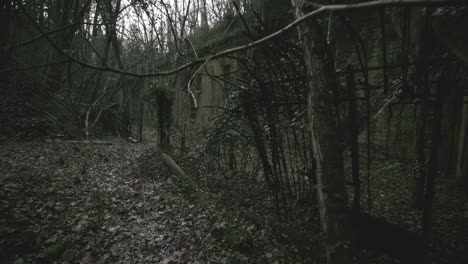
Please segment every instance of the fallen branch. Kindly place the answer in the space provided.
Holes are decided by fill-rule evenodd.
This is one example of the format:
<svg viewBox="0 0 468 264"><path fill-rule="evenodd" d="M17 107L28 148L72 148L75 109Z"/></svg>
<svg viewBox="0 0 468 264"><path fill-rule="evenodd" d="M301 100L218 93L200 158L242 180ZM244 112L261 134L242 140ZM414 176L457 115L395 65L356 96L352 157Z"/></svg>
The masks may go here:
<svg viewBox="0 0 468 264"><path fill-rule="evenodd" d="M200 195L201 191L196 183L193 179L193 178L186 174L177 164L170 156L164 153L161 153L161 158L163 162L172 172L178 176L182 184L183 192L191 196L192 197L196 197Z"/></svg>

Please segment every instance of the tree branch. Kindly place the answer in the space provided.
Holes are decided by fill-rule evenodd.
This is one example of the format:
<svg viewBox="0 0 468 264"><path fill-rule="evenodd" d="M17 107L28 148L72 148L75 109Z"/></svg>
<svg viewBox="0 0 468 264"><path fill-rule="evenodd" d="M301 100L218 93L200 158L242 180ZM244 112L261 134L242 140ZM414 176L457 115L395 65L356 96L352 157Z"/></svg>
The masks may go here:
<svg viewBox="0 0 468 264"><path fill-rule="evenodd" d="M85 67L96 70L116 73L130 76L143 78L148 77L169 76L195 65L203 64L195 73L195 77L208 62L214 59L253 48L263 43L271 40L285 33L294 28L298 25L326 11L346 10L367 8L374 7L408 5L451 5L464 3L458 0L380 0L351 4L338 4L332 5L308 4L318 8L298 18L291 23L279 30L262 38L244 45L225 50L204 58L195 59L174 69L163 71L140 73L131 72L106 66L102 67L94 65L75 59L63 51L42 29L31 16L24 7L21 1L16 0L18 5L35 27L60 54L67 58L72 62ZM190 88L194 77L193 75L187 86L189 94L191 94L195 107L197 106L196 100Z"/></svg>

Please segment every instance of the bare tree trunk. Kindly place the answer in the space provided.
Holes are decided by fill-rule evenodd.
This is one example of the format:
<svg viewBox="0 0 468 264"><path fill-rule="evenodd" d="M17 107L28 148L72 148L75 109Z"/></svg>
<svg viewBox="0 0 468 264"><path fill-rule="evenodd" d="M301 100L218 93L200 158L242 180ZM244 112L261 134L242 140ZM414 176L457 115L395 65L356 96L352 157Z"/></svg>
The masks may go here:
<svg viewBox="0 0 468 264"><path fill-rule="evenodd" d="M0 3L0 66L2 69L6 66L10 64L10 55L5 48L8 44L10 40L10 34L12 33L12 29L11 25L15 21L11 21L15 18L12 1L8 0L1 0ZM0 75L0 83L7 83L9 76L8 72L2 72Z"/></svg>
<svg viewBox="0 0 468 264"><path fill-rule="evenodd" d="M462 182L463 185L462 185L465 192L465 197L468 198L468 162L464 162L462 165L462 174L461 178ZM463 147L463 151L461 154L462 157L464 157L465 161L468 157L468 141L466 140L468 137L468 129L465 128L464 135L465 140L464 143Z"/></svg>
<svg viewBox="0 0 468 264"><path fill-rule="evenodd" d="M62 52L68 52L72 47L74 36L80 26L79 21L85 16L89 9L92 1L88 0L73 7L73 1L65 0L57 0L49 12L49 18L54 25L58 28L76 23L67 30L64 30L63 32L55 34L54 42L60 48ZM51 93L55 93L61 88L64 70L63 66L59 64L55 64L50 66L46 74L44 75L49 76L45 84L47 90ZM64 58L63 57L62 53L54 49L52 49L50 58L51 62L58 61Z"/></svg>
<svg viewBox="0 0 468 264"><path fill-rule="evenodd" d="M466 184L467 179L464 178L468 172L466 170L466 166L468 162L465 161L468 159L468 147L467 149L468 141L468 104L465 104L462 111L461 122L459 134L459 142L457 150L456 174L456 177L459 182L464 182L464 180ZM464 96L464 102L468 101L468 96ZM466 190L468 190L468 186L466 186Z"/></svg>
<svg viewBox="0 0 468 264"><path fill-rule="evenodd" d="M140 105L139 123L138 132L138 138L139 142L141 142L143 141L143 137L144 121L144 102L141 102Z"/></svg>
<svg viewBox="0 0 468 264"><path fill-rule="evenodd" d="M438 84L435 96L434 109L434 117L432 121L431 144L428 169L426 179L426 189L424 195L423 217L422 222L422 230L426 245L431 245L432 241L433 202L435 189L435 179L438 173L438 159L441 137L440 132L442 113L442 96L441 91L444 85L448 82L446 73L442 73L441 77ZM425 263L432 263L431 259L430 248L426 248Z"/></svg>
<svg viewBox="0 0 468 264"><path fill-rule="evenodd" d="M159 144L162 150L170 150L170 143L169 130L171 125L172 111L172 101L167 92L163 91L159 91L157 97L158 116L159 130Z"/></svg>
<svg viewBox="0 0 468 264"><path fill-rule="evenodd" d="M345 184L343 168L342 149L339 143L341 139L339 132L338 110L336 106L336 83L334 63L332 55L327 44L326 39L316 21L304 23L297 27L303 47L305 62L309 81L307 98L309 123L312 136L313 152L316 163L317 188L321 226L327 237L327 260L328 264L350 263L351 261L346 245L347 239L347 230L346 225L349 221L349 215L346 209L346 199ZM296 18L303 16L302 1L292 0Z"/></svg>
<svg viewBox="0 0 468 264"><path fill-rule="evenodd" d="M200 11L201 17L201 26L204 27L208 26L208 22L207 9L207 5L206 0L201 0L202 2L202 6Z"/></svg>
<svg viewBox="0 0 468 264"><path fill-rule="evenodd" d="M352 169L352 174L354 189L353 208L356 212L360 212L360 185L359 158L358 129L356 101L356 95L355 78L353 69L352 65L347 65L347 79L349 107L348 119L349 123L349 143L351 155Z"/></svg>
<svg viewBox="0 0 468 264"><path fill-rule="evenodd" d="M417 63L416 68L416 83L415 94L421 97L420 105L416 104L415 142L415 151L416 155L415 166L415 170L413 178L414 183L413 198L414 207L421 208L423 204L426 173L426 160L425 135L427 119L427 115L429 110L428 103L428 97L430 90L430 86L428 74L428 66L426 58L429 54L429 41L428 37L430 24L429 16L426 11L426 15L422 14L423 10L418 9L410 19L411 19L413 25L411 32L416 35L417 38L412 46L415 50Z"/></svg>

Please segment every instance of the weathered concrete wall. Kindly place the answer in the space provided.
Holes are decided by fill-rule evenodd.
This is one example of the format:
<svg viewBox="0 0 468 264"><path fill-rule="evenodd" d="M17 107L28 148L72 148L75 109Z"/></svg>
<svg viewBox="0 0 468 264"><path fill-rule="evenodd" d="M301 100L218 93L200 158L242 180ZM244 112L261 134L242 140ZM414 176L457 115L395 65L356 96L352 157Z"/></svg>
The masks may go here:
<svg viewBox="0 0 468 264"><path fill-rule="evenodd" d="M398 159L404 161L408 161L414 158L414 148L413 144L414 138L414 125L415 109L414 105L395 103L397 104L390 104L379 116L372 120L369 131L370 135L371 156L378 159L387 158ZM361 156L365 158L367 157L367 137L368 129L366 129L359 135L360 151Z"/></svg>
<svg viewBox="0 0 468 264"><path fill-rule="evenodd" d="M174 120L173 127L180 131L185 131L193 129L193 124L204 128L210 126L212 119L219 115L229 93L228 85L222 78L235 80L238 74L227 74L231 72L236 72L240 69L233 59L221 58L210 62L196 79L192 88L196 95L199 108L194 110L186 89L186 85L189 77L187 73L179 75L175 86L173 112ZM360 60L356 53L356 46L360 51L361 59L367 56L367 65L371 67L383 65L381 22L378 10L361 10L345 13L349 19L349 25L334 15L331 36L336 46L336 68L341 71L349 64L358 65ZM371 156L381 158L388 158L411 161L416 157L414 148L416 107L410 98L402 101L396 100L389 104L371 122L370 128ZM440 168L454 168L460 155L455 150L459 144L459 137L463 132L460 128L461 118L461 109L459 103L455 104L451 103L461 94L457 92L449 92L445 99L446 104L443 108L443 124L441 128L442 137L441 144L441 153L447 153L440 156ZM384 20L386 29L385 34L386 60L389 65L397 64L402 62L402 50L401 29L399 29L399 21L387 13ZM389 97L402 85L394 84L384 96L376 96L380 91L371 91L372 105L371 117L375 115L385 103L381 98ZM369 83L374 90L383 84L383 70L369 72ZM367 115L364 102L365 92L362 86L358 86L357 96L361 99L358 103L359 117L362 121ZM359 135L361 157L366 158L367 128ZM390 81L398 79L402 73L402 68L394 68L387 71ZM409 90L414 89L411 74L415 70L410 68L409 85ZM363 81L363 75L358 73L356 79L358 83ZM356 39L353 31L357 32L362 42ZM415 41L414 36L409 40L410 44ZM430 122L427 126L428 134L430 130ZM343 89L343 96L347 92ZM412 52L411 47L408 52Z"/></svg>
<svg viewBox="0 0 468 264"><path fill-rule="evenodd" d="M230 86L229 82L235 82L236 74L238 71L238 66L235 60L227 58L221 58L209 62L195 79L191 88L196 97L198 105L198 109L194 109L193 104L187 91L187 85L189 77L188 74L181 76L176 83L173 108L174 126L179 129L183 129L185 123L189 121L195 122L202 127L207 127L213 119L222 113L222 108L225 103L230 90Z"/></svg>
<svg viewBox="0 0 468 264"><path fill-rule="evenodd" d="M230 91L229 87L231 86L229 82L235 81L235 74L238 70L238 66L235 60L225 58L220 58L209 63L205 68L201 76L199 77L201 80L197 89L199 105L199 109L197 113L197 119L200 123L209 124L210 120L222 113L221 107L223 107L225 103Z"/></svg>
<svg viewBox="0 0 468 264"><path fill-rule="evenodd" d="M415 128L416 109L417 105L407 99L402 101L396 100L381 111L379 115L372 120L370 128L371 156L375 159L395 159L407 162L411 162L416 158L415 147ZM463 86L458 86L450 87L446 86L442 101L442 111L440 131L441 137L439 148L438 167L440 171L450 175L454 175L457 164L462 164L466 162L466 154L461 141L462 135L466 134L467 129L462 127L462 121L467 118L463 116ZM433 109L432 105L429 105L429 111L427 114L427 120L425 128L426 132L426 158L429 158L430 136L432 127ZM367 128L359 136L361 158L367 158Z"/></svg>

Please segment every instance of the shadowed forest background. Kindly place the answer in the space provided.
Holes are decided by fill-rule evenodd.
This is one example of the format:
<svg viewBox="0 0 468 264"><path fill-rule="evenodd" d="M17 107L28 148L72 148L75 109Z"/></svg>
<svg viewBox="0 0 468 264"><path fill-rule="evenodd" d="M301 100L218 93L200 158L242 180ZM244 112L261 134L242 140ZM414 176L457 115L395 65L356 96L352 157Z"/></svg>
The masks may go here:
<svg viewBox="0 0 468 264"><path fill-rule="evenodd" d="M352 263L468 263L468 4L464 1L436 0L327 1L269 0L0 0L0 263Z"/></svg>

